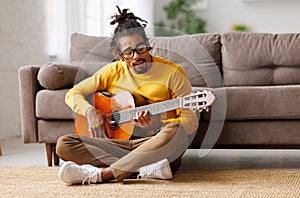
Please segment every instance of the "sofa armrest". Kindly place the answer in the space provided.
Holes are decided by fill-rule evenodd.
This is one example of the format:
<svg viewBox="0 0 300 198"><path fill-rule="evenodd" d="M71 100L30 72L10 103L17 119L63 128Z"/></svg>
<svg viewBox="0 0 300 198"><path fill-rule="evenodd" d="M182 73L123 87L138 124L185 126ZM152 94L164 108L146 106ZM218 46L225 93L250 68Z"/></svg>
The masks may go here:
<svg viewBox="0 0 300 198"><path fill-rule="evenodd" d="M21 121L23 141L25 143L34 143L38 142L37 118L36 115L35 111L36 107L35 108L36 95L39 90L42 89L37 79L38 71L39 73L40 66L31 65L29 66L24 66L20 67L18 71L19 85L20 108L21 112Z"/></svg>

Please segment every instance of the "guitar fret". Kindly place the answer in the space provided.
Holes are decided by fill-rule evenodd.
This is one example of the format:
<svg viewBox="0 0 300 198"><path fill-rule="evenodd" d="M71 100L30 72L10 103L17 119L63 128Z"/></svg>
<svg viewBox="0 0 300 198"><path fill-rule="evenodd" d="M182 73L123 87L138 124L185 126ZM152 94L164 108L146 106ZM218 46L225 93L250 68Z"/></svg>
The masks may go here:
<svg viewBox="0 0 300 198"><path fill-rule="evenodd" d="M152 116L158 114L172 110L179 108L180 108L180 98L176 98L176 99L166 101L155 103L148 105L135 108L131 109L124 110L120 112L113 113L112 117L119 118L118 120L114 120L119 124L130 121L131 119L135 117L137 111L142 110L148 110Z"/></svg>

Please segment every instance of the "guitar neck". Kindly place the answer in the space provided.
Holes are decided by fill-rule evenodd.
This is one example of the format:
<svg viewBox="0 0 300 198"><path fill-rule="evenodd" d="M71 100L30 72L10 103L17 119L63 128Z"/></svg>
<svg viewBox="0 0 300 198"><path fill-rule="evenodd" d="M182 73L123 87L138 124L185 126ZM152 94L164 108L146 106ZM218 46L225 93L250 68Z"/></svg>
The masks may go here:
<svg viewBox="0 0 300 198"><path fill-rule="evenodd" d="M180 108L182 108L182 98L178 98L170 100L160 102L139 107L125 110L112 113L111 115L113 119L114 120L119 124L120 124L131 121L132 118L133 120L136 116L136 112L141 110L144 111L148 110L151 116L152 115L156 115L162 113Z"/></svg>

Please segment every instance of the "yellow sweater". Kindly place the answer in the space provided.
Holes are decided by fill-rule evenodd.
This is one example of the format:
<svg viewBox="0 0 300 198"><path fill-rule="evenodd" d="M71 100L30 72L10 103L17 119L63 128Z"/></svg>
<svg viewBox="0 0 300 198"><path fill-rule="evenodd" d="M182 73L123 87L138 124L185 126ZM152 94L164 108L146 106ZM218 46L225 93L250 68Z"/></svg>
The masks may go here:
<svg viewBox="0 0 300 198"><path fill-rule="evenodd" d="M143 96L143 102L138 100L140 98L135 97L136 106L142 105L145 101L149 104L172 99L184 96L191 92L191 86L187 78L185 71L178 65L160 57L153 56L153 62L149 71L143 74L137 74L127 65L125 61L117 61L107 65L99 70L92 76L84 80L70 89L66 95L65 102L74 112L85 116L87 109L92 106L85 98L87 95L96 91L104 90L112 94L116 94L122 91L128 91L134 96L136 95ZM164 124L172 122L177 122L181 124L187 133L192 133L198 128L198 121L194 112L187 109L178 109L173 111L168 112L163 120Z"/></svg>

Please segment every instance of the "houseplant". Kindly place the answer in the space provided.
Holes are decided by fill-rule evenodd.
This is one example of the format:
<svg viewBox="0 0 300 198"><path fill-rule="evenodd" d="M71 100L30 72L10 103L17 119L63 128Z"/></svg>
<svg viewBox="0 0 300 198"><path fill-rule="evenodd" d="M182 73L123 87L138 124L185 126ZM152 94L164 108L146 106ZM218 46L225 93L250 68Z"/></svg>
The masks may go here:
<svg viewBox="0 0 300 198"><path fill-rule="evenodd" d="M166 23L162 21L159 21L155 23L156 28L155 29L155 35L158 36L171 36L180 34L184 33L189 34L203 33L207 31L205 29L206 23L207 22L198 16L197 17L196 11L192 8L196 5L196 0L172 0L168 5L163 8L167 15L168 22Z"/></svg>

